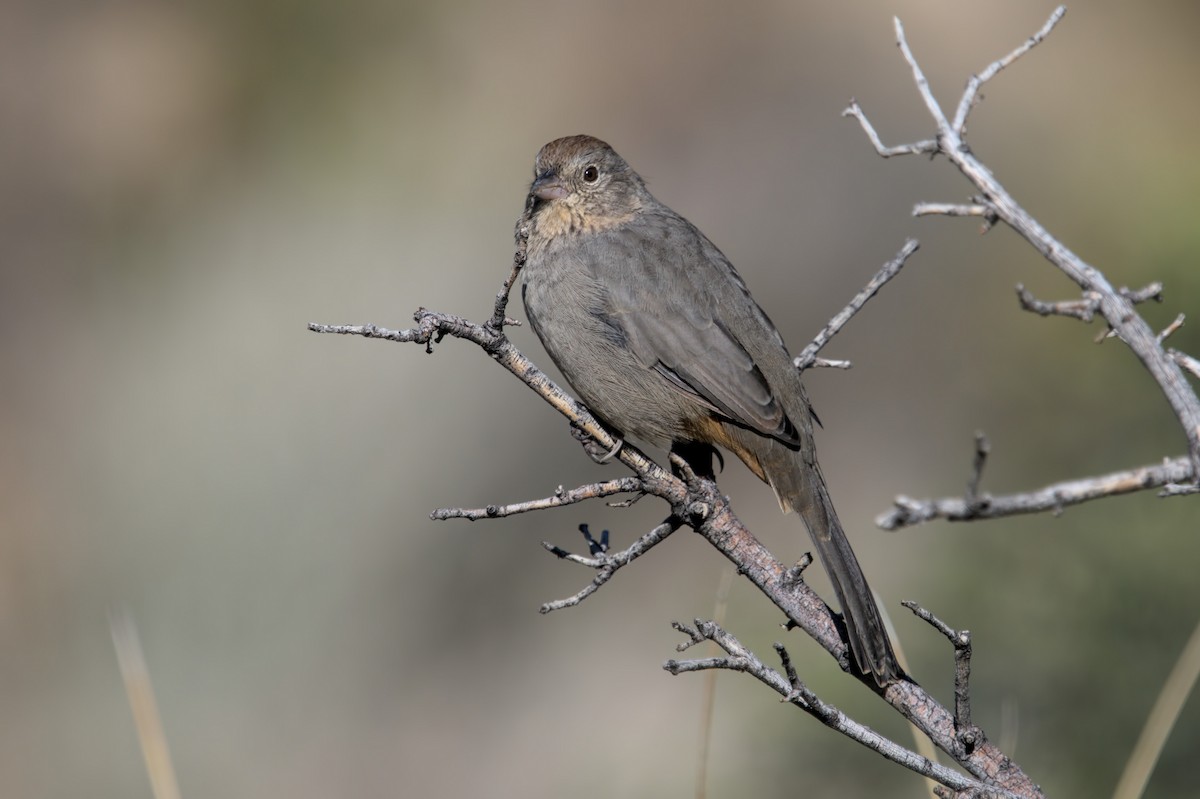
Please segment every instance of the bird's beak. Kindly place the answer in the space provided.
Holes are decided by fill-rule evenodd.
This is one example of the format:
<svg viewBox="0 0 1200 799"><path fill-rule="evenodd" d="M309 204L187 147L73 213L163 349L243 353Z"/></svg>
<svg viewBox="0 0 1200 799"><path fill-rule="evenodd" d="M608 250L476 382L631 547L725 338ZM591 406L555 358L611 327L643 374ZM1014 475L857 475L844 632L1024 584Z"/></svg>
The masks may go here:
<svg viewBox="0 0 1200 799"><path fill-rule="evenodd" d="M545 201L565 198L568 194L568 189L561 181L558 175L553 172L547 172L537 177L531 186L530 193L539 199Z"/></svg>

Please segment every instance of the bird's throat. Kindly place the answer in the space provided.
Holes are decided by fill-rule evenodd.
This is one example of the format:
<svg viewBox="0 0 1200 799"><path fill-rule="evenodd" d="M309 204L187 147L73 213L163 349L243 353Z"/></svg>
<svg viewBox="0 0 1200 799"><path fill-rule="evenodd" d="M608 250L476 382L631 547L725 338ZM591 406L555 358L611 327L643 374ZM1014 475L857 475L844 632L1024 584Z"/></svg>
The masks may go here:
<svg viewBox="0 0 1200 799"><path fill-rule="evenodd" d="M581 209L561 200L542 202L535 213L534 220L539 234L549 237L595 233L614 228L633 219L633 213L613 214L584 213Z"/></svg>

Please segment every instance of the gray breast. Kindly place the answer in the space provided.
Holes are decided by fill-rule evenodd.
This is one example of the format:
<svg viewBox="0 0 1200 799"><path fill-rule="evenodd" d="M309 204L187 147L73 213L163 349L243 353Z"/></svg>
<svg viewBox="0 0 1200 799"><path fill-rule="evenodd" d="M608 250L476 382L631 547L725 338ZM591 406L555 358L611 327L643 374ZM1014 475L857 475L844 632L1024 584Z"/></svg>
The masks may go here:
<svg viewBox="0 0 1200 799"><path fill-rule="evenodd" d="M531 255L525 267L522 295L530 323L549 355L582 401L617 432L663 447L683 437L684 419L697 414L697 408L676 390L670 388L662 377L637 360L629 349L626 333L619 316L613 314L606 289L583 265L567 254L543 252Z"/></svg>

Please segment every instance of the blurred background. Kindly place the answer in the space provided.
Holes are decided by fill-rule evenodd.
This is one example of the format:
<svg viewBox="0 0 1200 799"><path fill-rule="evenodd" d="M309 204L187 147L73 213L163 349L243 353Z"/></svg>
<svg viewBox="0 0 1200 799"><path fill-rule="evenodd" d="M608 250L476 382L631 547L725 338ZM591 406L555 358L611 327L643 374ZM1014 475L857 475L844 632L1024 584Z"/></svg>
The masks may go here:
<svg viewBox="0 0 1200 799"><path fill-rule="evenodd" d="M911 219L914 201L965 201L972 190L943 160L879 158L842 108L855 96L890 144L927 137L933 130L893 41L892 14L899 14L937 95L952 107L966 78L1040 28L1054 6L1037 2L441 2L9 2L0 5L0 351L0 795L18 797L151 795L108 630L109 608L124 607L138 624L185 797L692 796L705 680L661 671L679 638L668 622L712 615L723 560L683 531L579 608L541 617L539 603L575 592L592 574L546 554L541 539L581 551L580 521L624 545L665 515L652 499L620 511L595 504L488 523L430 522L433 507L524 500L621 472L589 462L556 414L470 345L447 340L429 357L418 347L306 333L307 321L406 326L418 305L483 319L510 264L513 232L537 148L558 135L586 132L610 140L663 200L697 223L731 258L797 351L910 235L923 244L904 272L823 353L855 364L854 370L810 372L825 474L867 572L894 617L916 678L948 702L953 668L948 644L898 606L913 598L975 636L975 716L1052 796L1107 796L1173 661L1199 617L1197 501L1137 495L1070 509L1063 515L880 532L872 521L895 497L960 494L979 428L994 444L983 487L1005 493L1181 455L1183 438L1159 391L1121 344L1092 344L1100 326L1020 313L1012 287L1022 281L1044 300L1079 292L1006 228L980 236L977 220ZM1144 309L1155 327L1200 307L1200 161L1197 156L1200 7L1184 0L1143 5L1098 0L1075 5L1049 41L991 83L972 119L971 146L1031 213L1119 286L1164 281L1167 302ZM926 795L920 781L788 708L748 677L722 674L717 683L710 795ZM809 686L862 721L907 742L901 720L797 634L785 637ZM721 478L742 518L786 561L809 546L798 525L738 463ZM1192 697L1153 777L1151 796L1196 796L1200 703ZM782 618L762 598L735 582L727 627L767 657ZM526 327L512 335L543 366L548 361ZM1185 326L1171 341L1198 355L1200 334Z"/></svg>

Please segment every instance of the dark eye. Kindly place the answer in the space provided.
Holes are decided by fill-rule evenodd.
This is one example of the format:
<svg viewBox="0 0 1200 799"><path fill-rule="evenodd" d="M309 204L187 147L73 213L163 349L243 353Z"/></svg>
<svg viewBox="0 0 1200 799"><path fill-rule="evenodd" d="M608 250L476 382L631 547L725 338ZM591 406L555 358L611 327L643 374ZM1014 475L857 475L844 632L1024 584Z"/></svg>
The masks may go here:
<svg viewBox="0 0 1200 799"><path fill-rule="evenodd" d="M597 167L593 165L588 165L582 173L583 180L588 183L594 183L598 178L598 171Z"/></svg>

